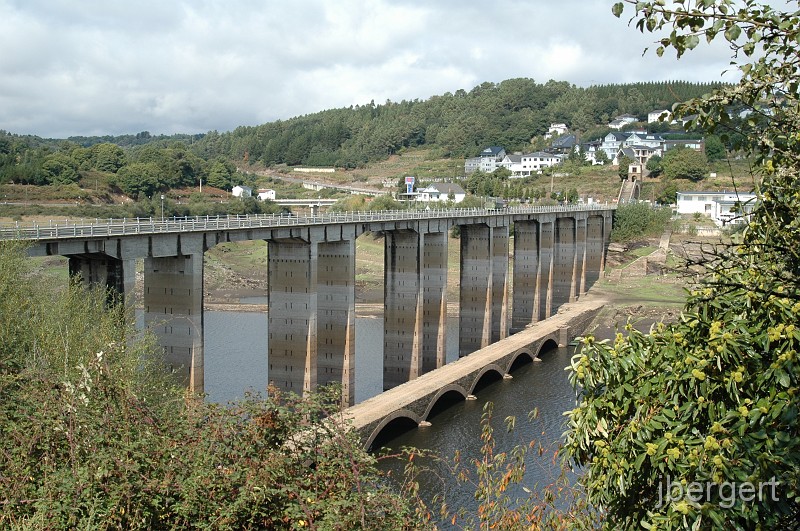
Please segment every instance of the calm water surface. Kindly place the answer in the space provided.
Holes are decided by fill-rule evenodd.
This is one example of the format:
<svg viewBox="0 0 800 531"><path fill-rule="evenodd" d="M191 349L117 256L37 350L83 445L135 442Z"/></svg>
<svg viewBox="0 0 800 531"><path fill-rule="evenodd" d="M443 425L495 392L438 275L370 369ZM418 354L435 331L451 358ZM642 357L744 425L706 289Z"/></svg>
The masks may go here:
<svg viewBox="0 0 800 531"><path fill-rule="evenodd" d="M477 400L460 402L430 419L433 426L412 430L390 441L386 451L408 446L428 449L443 458L452 458L458 449L465 461L480 456L481 417L487 402L493 402L495 435L497 439L497 452L508 451L516 444L540 443L547 449L540 457L537 452L530 452L526 464L525 488L534 489L553 480L559 471L553 454L564 430L563 412L576 407L575 394L567 379L566 367L572 354L569 349L555 349L542 355L542 361L524 365L512 374L513 378L495 382L479 392ZM268 379L266 313L207 311L205 315L205 385L209 400L223 403L242 398L247 391L264 392ZM383 318L361 317L356 322L356 401L360 402L380 392L382 387L382 346ZM445 494L451 507L474 507L474 486L456 483L450 470L444 463L431 461L432 472L421 477L422 498L429 500L438 494ZM448 362L457 359L458 339L457 319L450 319L448 329ZM382 459L379 467L395 476L401 474L404 463L391 459ZM509 416L517 417L517 427L511 434L507 433L503 419ZM527 417L535 408L539 416L530 422ZM520 490L511 495L525 496L524 491ZM602 336L612 333L604 330Z"/></svg>

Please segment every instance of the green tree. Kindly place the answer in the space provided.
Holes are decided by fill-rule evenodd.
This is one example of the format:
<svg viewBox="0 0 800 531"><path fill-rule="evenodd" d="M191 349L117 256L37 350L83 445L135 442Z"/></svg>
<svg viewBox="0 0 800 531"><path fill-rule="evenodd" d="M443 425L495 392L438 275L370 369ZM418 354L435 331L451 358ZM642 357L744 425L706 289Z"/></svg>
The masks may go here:
<svg viewBox="0 0 800 531"><path fill-rule="evenodd" d="M42 166L44 172L49 183L57 185L75 183L80 178L75 163L71 157L62 153L55 153L46 158Z"/></svg>
<svg viewBox="0 0 800 531"><path fill-rule="evenodd" d="M614 211L613 229L611 235L611 239L616 242L624 242L651 236L658 236L663 233L671 216L671 211L667 208L654 208L646 202L636 202L621 205Z"/></svg>
<svg viewBox="0 0 800 531"><path fill-rule="evenodd" d="M678 147L669 150L664 155L661 161L664 176L669 179L686 179L697 182L703 179L707 174L708 170L708 166L706 158L704 154L693 149L682 147Z"/></svg>
<svg viewBox="0 0 800 531"><path fill-rule="evenodd" d="M162 185L160 179L161 171L158 165L154 163L133 163L122 168L118 171L116 176L112 181L125 194L135 199L152 196L158 191L162 189Z"/></svg>
<svg viewBox="0 0 800 531"><path fill-rule="evenodd" d="M207 185L226 190L231 190L232 186L232 177L235 172L235 168L231 163L219 158L210 165L207 177Z"/></svg>
<svg viewBox="0 0 800 531"><path fill-rule="evenodd" d="M607 155L605 151L601 149L598 149L595 153L595 160L600 163L604 165L605 165L611 162Z"/></svg>
<svg viewBox="0 0 800 531"><path fill-rule="evenodd" d="M394 199L388 194L383 195L379 196L366 204L369 210L398 210L403 208L402 204Z"/></svg>
<svg viewBox="0 0 800 531"><path fill-rule="evenodd" d="M664 205L671 205L676 203L677 197L678 187L675 182L669 181L670 182L663 183L659 190L656 198L655 199L659 204Z"/></svg>
<svg viewBox="0 0 800 531"><path fill-rule="evenodd" d="M580 196L579 195L577 189L573 187L568 190L565 197L566 201L570 203L574 203L577 202Z"/></svg>
<svg viewBox="0 0 800 531"><path fill-rule="evenodd" d="M94 168L101 171L115 173L125 164L126 160L124 151L117 145L110 143L101 143L93 146L90 150Z"/></svg>
<svg viewBox="0 0 800 531"><path fill-rule="evenodd" d="M629 157L624 155L618 159L618 173L620 180L624 181L628 179L629 175L629 167L634 161Z"/></svg>
<svg viewBox="0 0 800 531"><path fill-rule="evenodd" d="M649 176L655 178L662 174L663 170L662 164L662 157L658 155L652 155L648 160L645 166L646 170L649 172Z"/></svg>
<svg viewBox="0 0 800 531"><path fill-rule="evenodd" d="M797 422L800 388L800 334L796 316L800 309L800 196L796 193L800 180L800 109L796 42L800 39L800 12L781 12L753 1L678 2L677 10L660 1L631 2L635 23L641 30L670 34L659 41L658 56L671 47L680 57L703 41L724 38L743 62L740 82L675 108L678 116L698 115L692 126L729 136L731 103L738 103L770 118L743 122L737 147L755 155L760 194L749 223L730 245L707 255L694 266L705 269L704 281L690 293L684 312L676 323L659 326L646 335L630 329L611 343L598 343L586 337L583 350L573 360L571 378L583 397L578 407L569 413L566 454L586 470L583 480L591 502L606 509L608 528L686 528L775 529L794 528L800 520L800 426ZM624 10L623 2L613 6L618 17Z"/></svg>
<svg viewBox="0 0 800 531"><path fill-rule="evenodd" d="M727 154L725 147L718 135L710 135L705 138L705 153L708 161L711 162L725 158Z"/></svg>

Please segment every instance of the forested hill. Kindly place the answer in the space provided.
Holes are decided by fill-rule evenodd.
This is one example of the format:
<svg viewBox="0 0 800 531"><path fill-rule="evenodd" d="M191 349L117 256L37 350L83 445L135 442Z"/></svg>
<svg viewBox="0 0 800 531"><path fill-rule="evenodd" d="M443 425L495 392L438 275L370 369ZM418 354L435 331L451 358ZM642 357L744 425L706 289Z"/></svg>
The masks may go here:
<svg viewBox="0 0 800 531"><path fill-rule="evenodd" d="M504 81L498 84L486 82L469 91L461 90L420 100L382 103L329 110L253 127L240 127L231 132L190 135L154 136L147 132L120 136L74 137L64 140L15 135L0 130L0 183L45 184L63 184L77 181L81 172L96 170L116 175L118 183L129 182L130 194L197 184L201 180L226 188L235 163L246 161L270 166L274 164L357 167L367 162L382 160L406 147L423 146L442 157L475 157L485 146L498 145L509 151L530 151L544 146L531 145L531 139L545 133L552 122L564 123L584 141L605 135L609 121L620 114L632 114L645 121L649 111L670 108L673 103L709 93L717 85L680 82L659 82L579 88L566 82L549 81L541 85L532 79L520 78Z"/></svg>
<svg viewBox="0 0 800 531"><path fill-rule="evenodd" d="M595 86L582 88L564 82L550 81L540 84L531 79L517 77L497 84L486 82L468 91L460 90L424 100L390 102L330 110L253 127L241 127L227 134L209 133L195 146L203 151L202 156L217 156L276 164L353 167L368 161L381 160L405 147L424 145L439 149L442 156L474 156L487 145L501 145L509 151L530 149L531 138L545 133L552 121L565 123L584 140L603 134L609 121L620 114L632 114L645 121L648 112L658 109L670 109L672 104L706 94L719 84L700 84L677 81Z"/></svg>

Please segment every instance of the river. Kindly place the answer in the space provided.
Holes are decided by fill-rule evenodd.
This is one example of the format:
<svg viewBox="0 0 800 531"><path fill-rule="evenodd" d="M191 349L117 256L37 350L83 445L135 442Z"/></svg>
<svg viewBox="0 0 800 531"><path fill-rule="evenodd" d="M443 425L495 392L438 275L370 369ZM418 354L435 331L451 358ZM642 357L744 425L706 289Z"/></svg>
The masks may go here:
<svg viewBox="0 0 800 531"><path fill-rule="evenodd" d="M497 451L507 451L515 444L541 443L545 450L541 456L531 450L526 461L526 474L522 486L533 489L550 482L558 475L559 468L552 455L564 430L563 412L575 407L575 394L568 381L565 369L573 353L564 347L542 354L542 361L524 365L512 373L513 378L497 381L477 393L477 400L457 403L431 419L432 425L403 434L389 442L385 452L407 446L424 448L447 460L460 450L465 461L480 456L481 416L486 402L493 402L495 432L498 442ZM205 311L205 388L209 400L223 403L241 398L249 390L263 392L267 384L267 314L258 312ZM381 317L359 317L356 322L356 401L360 402L380 392L382 385L382 344L383 322ZM474 508L474 486L458 484L445 463L434 460L428 463L435 470L421 477L421 497L429 502L436 494L445 494L450 507ZM450 319L448 325L447 362L457 359L458 341L458 319ZM396 476L402 473L403 462L391 459L381 459L379 468ZM510 434L506 432L503 420L509 416L517 417L516 429ZM538 418L528 421L529 412L538 409ZM512 494L525 495L520 486ZM605 330L602 335L609 335L611 331Z"/></svg>

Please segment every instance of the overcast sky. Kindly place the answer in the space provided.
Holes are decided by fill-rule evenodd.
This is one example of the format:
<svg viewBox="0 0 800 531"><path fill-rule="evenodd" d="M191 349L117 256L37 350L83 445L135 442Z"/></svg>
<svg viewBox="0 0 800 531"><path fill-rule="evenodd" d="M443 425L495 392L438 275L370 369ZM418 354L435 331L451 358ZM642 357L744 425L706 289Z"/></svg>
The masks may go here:
<svg viewBox="0 0 800 531"><path fill-rule="evenodd" d="M702 46L676 62L673 53L659 59L653 51L642 57L642 52L655 38L639 32L611 14L612 0L174 0L0 0L0 128L13 133L55 137L134 133L147 130L154 134L221 132L328 109L366 103L419 99L515 77L528 77L542 83L552 79L583 85L659 80L718 81L728 67L730 52L724 45ZM733 71L724 80L736 81Z"/></svg>

